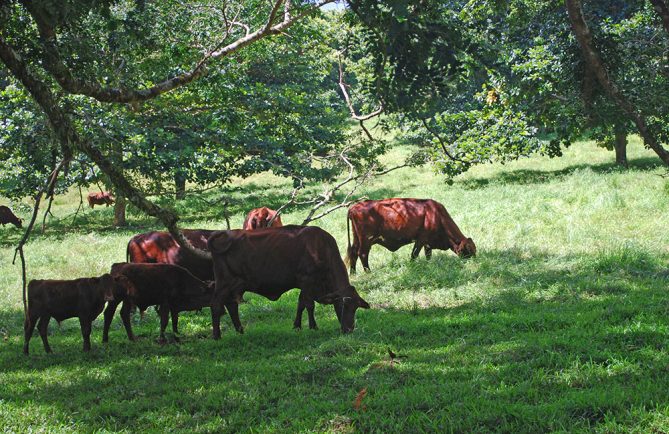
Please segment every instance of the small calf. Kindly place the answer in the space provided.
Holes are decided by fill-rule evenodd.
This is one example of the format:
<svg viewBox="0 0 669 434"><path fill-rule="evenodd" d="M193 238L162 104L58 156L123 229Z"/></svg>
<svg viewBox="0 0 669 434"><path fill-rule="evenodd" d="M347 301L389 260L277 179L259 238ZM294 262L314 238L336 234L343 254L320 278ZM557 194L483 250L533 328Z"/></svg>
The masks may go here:
<svg viewBox="0 0 669 434"><path fill-rule="evenodd" d="M2 205L4 206L0 206L0 224L4 225L10 223L8 224L12 224L18 228L22 228L22 220L15 215L9 207Z"/></svg>
<svg viewBox="0 0 669 434"><path fill-rule="evenodd" d="M195 277L186 269L176 265L157 263L115 263L111 269L111 273L114 277L123 279L125 290L115 294L115 300L110 302L104 313L105 317L103 335L103 342L108 342L108 334L111 322L118 304L122 301L123 305L120 313L128 338L132 341L136 339L132 331L130 320L130 313L133 306L137 306L142 312L150 306L158 306L158 312L160 316L160 343L166 343L165 330L171 313L173 331L177 342L178 326L178 315L180 311L197 310L210 306L214 287L214 281L204 282Z"/></svg>
<svg viewBox="0 0 669 434"><path fill-rule="evenodd" d="M98 193L88 193L87 200L90 208L94 208L94 205L101 205L105 204L107 206L114 204L115 201L114 198L110 192L100 192Z"/></svg>
<svg viewBox="0 0 669 434"><path fill-rule="evenodd" d="M91 346L90 342L91 326L96 317L102 312L105 302L113 300L113 294L118 291L118 279L113 278L111 274L105 274L100 277L74 279L76 280L33 280L28 283L28 315L24 323L25 338L23 351L27 355L29 351L29 343L36 324L42 339L46 353L51 353L52 351L48 342L47 331L49 322L52 316L59 322L69 318L78 317L80 322L83 339L83 351L90 351Z"/></svg>

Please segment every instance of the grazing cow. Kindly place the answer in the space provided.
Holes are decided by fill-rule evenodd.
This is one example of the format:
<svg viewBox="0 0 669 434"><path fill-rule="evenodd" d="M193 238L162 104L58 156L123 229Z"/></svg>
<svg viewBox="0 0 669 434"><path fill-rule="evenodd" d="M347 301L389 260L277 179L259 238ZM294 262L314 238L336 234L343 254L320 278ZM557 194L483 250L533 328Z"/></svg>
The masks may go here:
<svg viewBox="0 0 669 434"><path fill-rule="evenodd" d="M276 215L276 211L266 207L252 209L248 214L243 224L243 230L252 230L269 227L268 224L272 218ZM275 220L272 223L271 227L283 227L280 216L277 216Z"/></svg>
<svg viewBox="0 0 669 434"><path fill-rule="evenodd" d="M109 274L105 274L100 277L94 278L83 278L72 280L33 280L28 283L28 314L24 324L25 339L23 351L27 355L29 351L29 343L36 324L42 340L46 353L52 352L47 339L47 329L51 317L55 318L59 323L65 319L79 317L83 339L83 351L88 352L91 347L90 341L91 327L92 322L102 312L105 302L113 300L114 293L118 292L119 280L114 278Z"/></svg>
<svg viewBox="0 0 669 434"><path fill-rule="evenodd" d="M114 198L110 192L101 192L97 193L88 193L87 200L90 208L94 208L94 205L101 205L105 204L107 207L115 202Z"/></svg>
<svg viewBox="0 0 669 434"><path fill-rule="evenodd" d="M433 249L451 249L459 256L465 258L476 255L476 247L472 239L464 236L441 203L428 199L412 199L395 198L380 200L369 200L357 203L349 208L347 222L348 240L347 261L350 265L350 271L354 274L357 259L359 256L365 270L369 272L368 255L372 245L379 244L394 252L401 247L415 241L411 256L412 260L417 258L421 249L425 247L425 255L429 260ZM351 245L349 221L353 230L353 245Z"/></svg>
<svg viewBox="0 0 669 434"><path fill-rule="evenodd" d="M252 231L236 230L215 232L208 240L208 247L213 256L216 287L211 308L214 339L220 339L220 316L225 306L237 331L243 333L238 313L238 305L245 291L250 291L264 296L271 300L276 300L284 293L294 288L302 289L294 326L299 327L303 310L313 311L315 301L324 304L333 304L343 332L351 332L354 328L354 320L357 307L369 308L368 303L363 300L350 283L335 240L330 234L320 228L290 225L284 227Z"/></svg>
<svg viewBox="0 0 669 434"><path fill-rule="evenodd" d="M201 281L214 280L213 261L195 255L179 245L169 232L159 231L154 231L133 236L127 244L127 262L136 263L163 263L177 265L186 269ZM207 250L207 239L215 231L198 229L194 230L184 229L182 233L194 247L203 250Z"/></svg>
<svg viewBox="0 0 669 434"><path fill-rule="evenodd" d="M4 225L9 223L14 225L18 228L22 228L22 220L13 214L12 210L6 206L0 206L0 224Z"/></svg>
<svg viewBox="0 0 669 434"><path fill-rule="evenodd" d="M123 279L125 290L115 296L113 301L109 303L104 315L103 342L108 342L108 334L111 322L118 305L122 300L123 304L120 314L129 340L135 340L130 321L131 307L135 305L144 312L149 306L158 306L158 312L160 316L160 343L166 343L165 332L169 319L168 315L171 315L174 338L178 342L178 315L180 311L197 310L210 306L214 286L213 282L206 283L195 277L187 270L179 266L167 264L153 264L117 263L112 266L111 271L112 276Z"/></svg>

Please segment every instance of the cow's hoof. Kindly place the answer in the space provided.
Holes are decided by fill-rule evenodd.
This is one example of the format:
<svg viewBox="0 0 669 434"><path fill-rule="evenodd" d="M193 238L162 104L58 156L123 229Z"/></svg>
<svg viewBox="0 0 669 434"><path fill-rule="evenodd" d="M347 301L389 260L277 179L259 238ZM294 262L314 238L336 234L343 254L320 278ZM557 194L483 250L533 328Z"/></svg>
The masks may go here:
<svg viewBox="0 0 669 434"><path fill-rule="evenodd" d="M235 330L240 334L244 334L244 330L243 327L241 327Z"/></svg>
<svg viewBox="0 0 669 434"><path fill-rule="evenodd" d="M297 331L300 331L302 329L301 325L295 324L294 323L293 329Z"/></svg>
<svg viewBox="0 0 669 434"><path fill-rule="evenodd" d="M311 326L310 324L309 328L312 330L318 330L318 329L317 325L316 325Z"/></svg>
<svg viewBox="0 0 669 434"><path fill-rule="evenodd" d="M157 342L158 344L163 345L167 344L167 340L163 337L159 338L158 337Z"/></svg>
<svg viewBox="0 0 669 434"><path fill-rule="evenodd" d="M174 338L174 342L176 343L180 343L181 341L179 337L175 336L172 338Z"/></svg>

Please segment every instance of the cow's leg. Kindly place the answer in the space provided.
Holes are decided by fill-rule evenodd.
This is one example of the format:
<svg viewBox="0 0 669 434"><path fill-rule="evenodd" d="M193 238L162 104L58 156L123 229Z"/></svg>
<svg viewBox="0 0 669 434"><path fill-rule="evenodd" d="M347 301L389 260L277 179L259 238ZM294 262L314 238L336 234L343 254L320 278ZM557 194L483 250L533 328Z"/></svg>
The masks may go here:
<svg viewBox="0 0 669 434"><path fill-rule="evenodd" d="M313 299L307 295L307 291L301 290L298 303L298 307L297 314L294 324L294 329L301 329L302 314L305 309L307 310L309 322L309 329L317 329L317 327L314 315L315 304Z"/></svg>
<svg viewBox="0 0 669 434"><path fill-rule="evenodd" d="M83 340L83 352L89 352L91 348L90 338L91 330L91 320L81 315L79 318Z"/></svg>
<svg viewBox="0 0 669 434"><path fill-rule="evenodd" d="M129 340L134 341L137 339L133 333L130 318L131 313L133 304L127 301L124 301L120 313L122 320L124 326Z"/></svg>
<svg viewBox="0 0 669 434"><path fill-rule="evenodd" d="M211 307L212 325L213 339L216 340L220 339L221 335L220 326L220 317L223 309L221 304L217 301L213 301Z"/></svg>
<svg viewBox="0 0 669 434"><path fill-rule="evenodd" d="M47 331L49 322L51 317L48 315L41 316L37 325L38 330L42 339L44 347L46 353L52 353L51 347L48 342Z"/></svg>
<svg viewBox="0 0 669 434"><path fill-rule="evenodd" d="M359 246L355 240L352 246L348 247L347 252L347 257L349 262L349 266L350 274L355 274L356 272L356 265L358 258L358 254Z"/></svg>
<svg viewBox="0 0 669 434"><path fill-rule="evenodd" d="M423 246L419 241L416 241L413 247L411 254L411 259L414 260L418 257Z"/></svg>
<svg viewBox="0 0 669 434"><path fill-rule="evenodd" d="M365 271L369 272L370 268L368 262L368 256L371 249L371 244L367 243L362 243L360 247L360 252L359 254L361 262Z"/></svg>
<svg viewBox="0 0 669 434"><path fill-rule="evenodd" d="M294 329L301 329L302 315L306 307L306 305L303 300L303 296L304 292L303 290L300 294L297 307L297 312L296 317L294 321Z"/></svg>
<svg viewBox="0 0 669 434"><path fill-rule="evenodd" d="M238 333L243 334L243 328L240 321L238 310L238 303L235 301L225 302L225 308L227 309L232 321L235 328Z"/></svg>
<svg viewBox="0 0 669 434"><path fill-rule="evenodd" d="M165 336L165 330L167 326L169 319L169 306L164 303L159 306L158 311L160 318L160 328L159 343L164 344L167 342Z"/></svg>
<svg viewBox="0 0 669 434"><path fill-rule="evenodd" d="M175 308L171 308L170 310L171 316L172 328L175 342L179 342L179 338L177 337L178 333L178 323L179 311Z"/></svg>
<svg viewBox="0 0 669 434"><path fill-rule="evenodd" d="M309 327L310 329L315 330L318 328L315 319L314 313L315 307L315 303L313 299L309 297L305 300L305 301L307 312L308 313Z"/></svg>
<svg viewBox="0 0 669 434"><path fill-rule="evenodd" d="M111 323L119 302L115 301L110 301L108 304L104 312L104 321L102 342L107 344L108 340L108 336Z"/></svg>
<svg viewBox="0 0 669 434"><path fill-rule="evenodd" d="M431 259L432 255L432 248L426 245L425 248L425 256L428 260Z"/></svg>
<svg viewBox="0 0 669 434"><path fill-rule="evenodd" d="M29 314L27 318L25 319L24 324L24 345L23 350L24 354L29 355L29 342L33 334L36 323L36 321L32 320L32 315Z"/></svg>

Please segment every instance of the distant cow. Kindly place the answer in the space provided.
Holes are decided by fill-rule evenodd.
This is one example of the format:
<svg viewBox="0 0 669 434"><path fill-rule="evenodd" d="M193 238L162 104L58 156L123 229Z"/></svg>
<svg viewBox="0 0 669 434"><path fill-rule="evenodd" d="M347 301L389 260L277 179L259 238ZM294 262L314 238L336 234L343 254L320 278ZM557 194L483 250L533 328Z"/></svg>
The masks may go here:
<svg viewBox="0 0 669 434"><path fill-rule="evenodd" d="M114 198L110 192L101 192L97 193L88 193L87 200L90 208L94 208L94 205L101 205L105 204L107 207L115 203Z"/></svg>
<svg viewBox="0 0 669 434"><path fill-rule="evenodd" d="M273 210L266 207L252 209L248 214L243 224L243 230L252 230L269 227L268 225L271 219L276 215L276 211ZM283 226L280 216L277 216L275 220L272 223L271 227L279 227Z"/></svg>
<svg viewBox="0 0 669 434"><path fill-rule="evenodd" d="M125 291L114 296L114 300L109 303L104 315L103 342L108 342L108 333L116 309L119 303L124 302L120 313L128 338L132 341L136 339L132 331L130 320L130 314L133 304L143 311L150 306L158 306L158 312L160 316L160 343L166 342L165 332L169 319L168 314L172 319L172 329L178 342L178 312L193 310L198 310L210 305L213 293L213 282L206 283L198 279L185 269L178 266L167 264L149 264L115 263L110 270L113 277L124 278Z"/></svg>
<svg viewBox="0 0 669 434"><path fill-rule="evenodd" d="M201 280L214 280L213 261L195 255L179 245L169 232L161 231L154 231L133 236L129 241L127 247L127 262L136 263L163 263L181 266ZM215 231L198 229L193 230L185 229L181 231L186 238L195 248L207 251L207 239Z"/></svg>
<svg viewBox="0 0 669 434"><path fill-rule="evenodd" d="M349 208L347 221L348 241L347 261L350 265L350 271L354 274L357 259L359 256L365 270L369 272L368 255L372 245L379 244L394 252L401 247L415 241L411 256L412 260L417 258L422 248L425 247L425 255L429 260L433 249L450 249L463 258L475 256L476 247L472 239L464 236L441 203L428 199L410 199L395 198L380 200L370 200L357 203ZM353 243L351 246L349 221L353 230Z"/></svg>
<svg viewBox="0 0 669 434"><path fill-rule="evenodd" d="M22 228L22 220L15 215L14 214L11 209L6 206L0 206L0 224L4 225L9 223L14 225L18 228Z"/></svg>
<svg viewBox="0 0 669 434"><path fill-rule="evenodd" d="M90 341L91 325L94 320L103 310L105 302L113 300L114 293L118 291L119 282L109 274L105 274L97 278L82 278L74 280L31 280L28 286L28 315L24 323L25 340L23 350L25 354L29 354L29 342L31 338L36 324L47 353L52 352L47 339L47 329L51 317L55 318L59 323L65 319L79 317L83 339L83 351L89 351L91 347Z"/></svg>
<svg viewBox="0 0 669 434"><path fill-rule="evenodd" d="M215 232L209 239L208 246L213 257L216 287L211 309L214 339L220 339L220 316L225 305L237 331L243 333L238 313L238 305L245 291L250 291L264 296L271 300L276 300L284 293L294 288L302 289L295 324L296 328L301 322L302 313L305 308L313 315L314 301L324 304L333 304L343 332L351 332L354 328L354 320L357 307L369 308L368 303L363 300L350 283L335 240L330 234L320 228L290 225L284 227L252 231L236 230Z"/></svg>

